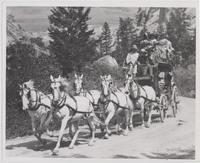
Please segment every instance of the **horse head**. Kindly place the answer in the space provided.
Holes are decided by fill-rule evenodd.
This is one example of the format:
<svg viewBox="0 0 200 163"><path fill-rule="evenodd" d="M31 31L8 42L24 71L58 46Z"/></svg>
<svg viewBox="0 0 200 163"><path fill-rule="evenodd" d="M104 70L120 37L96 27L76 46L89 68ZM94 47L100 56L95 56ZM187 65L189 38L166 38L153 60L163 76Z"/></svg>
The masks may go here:
<svg viewBox="0 0 200 163"><path fill-rule="evenodd" d="M77 76L77 74L75 74L75 78L74 85L76 93L76 94L80 94L80 93L83 88L83 73L81 76Z"/></svg>
<svg viewBox="0 0 200 163"><path fill-rule="evenodd" d="M53 102L57 104L59 101L64 99L65 97L66 91L67 93L69 86L69 82L68 84L67 79L64 78L59 75L59 77L58 78L54 78L51 74L50 78L51 80L51 87L50 85L51 92L53 96Z"/></svg>
<svg viewBox="0 0 200 163"><path fill-rule="evenodd" d="M103 76L100 75L102 81L101 82L101 90L103 95L106 96L110 95L111 91L111 87L113 83L113 81L111 77L111 75L105 76L107 75Z"/></svg>
<svg viewBox="0 0 200 163"><path fill-rule="evenodd" d="M26 110L30 108L28 107L30 107L32 103L30 101L34 102L35 99L30 99L34 97L32 97L33 92L36 92L32 90L34 89L34 82L32 80L28 80L30 81L26 82L21 85L19 84L20 89L19 94L21 96L22 100L22 110Z"/></svg>
<svg viewBox="0 0 200 163"><path fill-rule="evenodd" d="M60 74L58 78L54 78L51 74L50 78L51 80L51 87L50 85L52 96L53 94L53 101L58 101L59 100L61 95L60 86L61 86L60 79L61 79Z"/></svg>
<svg viewBox="0 0 200 163"><path fill-rule="evenodd" d="M133 79L133 75L131 74L127 74L125 80L124 85L125 89L125 93L127 94L131 93L131 92L136 90L137 89L137 85Z"/></svg>

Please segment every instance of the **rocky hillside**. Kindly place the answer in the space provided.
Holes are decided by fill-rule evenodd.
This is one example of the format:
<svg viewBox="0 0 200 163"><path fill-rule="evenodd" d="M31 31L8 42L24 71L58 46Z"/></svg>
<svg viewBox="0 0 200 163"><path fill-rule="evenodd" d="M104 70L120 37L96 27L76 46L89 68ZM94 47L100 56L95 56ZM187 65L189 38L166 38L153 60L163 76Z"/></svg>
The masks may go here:
<svg viewBox="0 0 200 163"><path fill-rule="evenodd" d="M18 24L16 22L13 15L9 15L8 17L7 15L7 24L6 28L8 29L6 29L7 35L7 39L6 41L7 45L12 44L14 42L23 38L27 38L31 37L31 34L28 32L27 32Z"/></svg>
<svg viewBox="0 0 200 163"><path fill-rule="evenodd" d="M104 21L108 21L110 27L113 40L115 40L116 36L117 29L119 25L119 17L125 18L126 16L135 19L137 15L141 14L147 15L149 16L146 22L146 25L148 32L154 32L158 29L159 23L163 23L165 27L164 22L168 21L171 10L171 8L153 8L150 12L150 8L143 8L138 12L137 13L138 8L126 8L128 9L123 11L123 14L119 14L119 8L115 9L115 8L104 7L106 8L95 8L95 11L91 9L91 14L93 17L97 17L100 19L91 19L89 23L89 28L94 30L95 33L93 37L96 38L99 36L102 31L102 28ZM42 41L44 42L46 46L48 46L50 38L48 35L48 31L27 32L19 25L18 25L14 19L14 16L10 15L7 18L7 45L13 42L14 41L21 39L25 39L26 43L32 37L34 38L39 37L43 39ZM196 13L195 8L189 8L186 10L186 14L191 16L192 18L190 23L191 23L190 29L194 29L196 26ZM138 26L135 21L135 27L139 29L137 34L142 30L144 26L143 24L139 25Z"/></svg>
<svg viewBox="0 0 200 163"><path fill-rule="evenodd" d="M7 22L6 31L7 35L6 42L6 46L9 46L9 44L12 44L18 41L20 41L27 44L32 44L36 50L37 53L36 56L40 55L41 53L46 54L48 55L49 53L46 47L48 46L50 38L48 38L48 33L41 33L39 32L36 34L31 33L26 31L17 23L16 22L13 15L8 15L7 18ZM42 47L37 44L37 42L32 41L37 38L40 37L42 41L45 44Z"/></svg>

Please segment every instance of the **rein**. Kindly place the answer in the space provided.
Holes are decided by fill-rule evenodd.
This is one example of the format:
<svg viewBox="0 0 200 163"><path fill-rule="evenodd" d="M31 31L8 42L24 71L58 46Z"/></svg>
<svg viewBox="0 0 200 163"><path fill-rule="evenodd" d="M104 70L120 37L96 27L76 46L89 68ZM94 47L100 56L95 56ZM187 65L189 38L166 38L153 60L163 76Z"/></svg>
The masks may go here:
<svg viewBox="0 0 200 163"><path fill-rule="evenodd" d="M59 110L60 109L65 106L66 106L73 111L72 119L73 117L76 113L83 113L81 114L86 113L92 113L92 111L88 112L82 111L78 111L77 102L75 98L73 97L75 96L69 95L71 99L72 98L76 105L76 107L75 108L71 106L67 103L66 104L66 100L67 98L66 93L63 94L65 95L61 98L60 99L61 101L57 103L57 101L52 101L52 105L57 109Z"/></svg>

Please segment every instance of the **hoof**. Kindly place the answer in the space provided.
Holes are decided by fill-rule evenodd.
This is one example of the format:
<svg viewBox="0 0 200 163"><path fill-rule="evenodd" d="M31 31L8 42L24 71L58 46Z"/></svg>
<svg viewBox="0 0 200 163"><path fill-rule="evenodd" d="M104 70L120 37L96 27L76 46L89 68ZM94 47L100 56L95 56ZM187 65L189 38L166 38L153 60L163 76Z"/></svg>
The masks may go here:
<svg viewBox="0 0 200 163"><path fill-rule="evenodd" d="M103 134L104 131L104 126L100 125L100 129Z"/></svg>
<svg viewBox="0 0 200 163"><path fill-rule="evenodd" d="M127 131L123 133L124 136L128 136L128 132Z"/></svg>
<svg viewBox="0 0 200 163"><path fill-rule="evenodd" d="M69 149L73 149L74 147L75 146L71 145L67 148Z"/></svg>
<svg viewBox="0 0 200 163"><path fill-rule="evenodd" d="M54 149L53 151L53 155L57 155L59 153L59 149Z"/></svg>
<svg viewBox="0 0 200 163"><path fill-rule="evenodd" d="M104 135L104 139L109 139L109 135L107 133Z"/></svg>
<svg viewBox="0 0 200 163"><path fill-rule="evenodd" d="M121 135L123 132L123 130L120 130L116 133L119 135ZM111 134L110 133L110 135L111 135Z"/></svg>
<svg viewBox="0 0 200 163"><path fill-rule="evenodd" d="M129 130L132 131L133 131L133 126L129 127Z"/></svg>
<svg viewBox="0 0 200 163"><path fill-rule="evenodd" d="M147 123L146 128L150 128L150 124L148 124Z"/></svg>
<svg viewBox="0 0 200 163"><path fill-rule="evenodd" d="M141 129L146 127L145 126L144 124L142 125L141 125L140 129L141 127Z"/></svg>
<svg viewBox="0 0 200 163"><path fill-rule="evenodd" d="M48 142L44 139L42 139L42 143L41 141L42 145L46 145L47 143Z"/></svg>
<svg viewBox="0 0 200 163"><path fill-rule="evenodd" d="M94 143L90 141L88 145L89 146L94 146Z"/></svg>

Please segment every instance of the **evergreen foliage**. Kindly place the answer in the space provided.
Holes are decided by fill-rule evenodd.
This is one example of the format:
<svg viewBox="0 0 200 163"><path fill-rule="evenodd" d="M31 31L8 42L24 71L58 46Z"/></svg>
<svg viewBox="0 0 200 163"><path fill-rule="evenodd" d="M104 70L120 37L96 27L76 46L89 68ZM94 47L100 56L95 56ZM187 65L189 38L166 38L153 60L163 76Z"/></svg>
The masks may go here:
<svg viewBox="0 0 200 163"><path fill-rule="evenodd" d="M95 57L95 41L90 38L94 33L92 32L95 30L89 30L87 22L90 18L89 16L90 8L78 7L56 7L51 10L52 14L48 17L51 24L49 28L49 36L54 40L50 42L50 50L55 56L58 61L62 67L64 77L70 72L74 70L80 70L84 65L85 61L93 61Z"/></svg>
<svg viewBox="0 0 200 163"><path fill-rule="evenodd" d="M193 34L190 32L189 27L190 25L189 20L191 20L191 16L190 16L185 13L186 9L187 8L174 8L171 12L169 21L167 25L167 34L169 38L169 39L172 43L173 47L177 50L175 51L181 51L182 55L182 56L186 62L187 61L192 57L194 59L195 59L196 49L196 33L194 30Z"/></svg>
<svg viewBox="0 0 200 163"><path fill-rule="evenodd" d="M102 32L99 38L100 40L100 53L104 55L106 55L111 54L112 42L111 31L107 22L105 22L102 29Z"/></svg>
<svg viewBox="0 0 200 163"><path fill-rule="evenodd" d="M116 50L114 56L116 59L118 63L118 64L122 64L125 58L129 51L129 50L133 43L137 38L136 31L137 31L133 25L133 19L129 18L120 18L119 21L119 27L117 33L116 46Z"/></svg>

